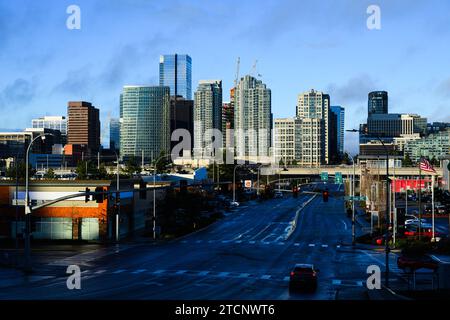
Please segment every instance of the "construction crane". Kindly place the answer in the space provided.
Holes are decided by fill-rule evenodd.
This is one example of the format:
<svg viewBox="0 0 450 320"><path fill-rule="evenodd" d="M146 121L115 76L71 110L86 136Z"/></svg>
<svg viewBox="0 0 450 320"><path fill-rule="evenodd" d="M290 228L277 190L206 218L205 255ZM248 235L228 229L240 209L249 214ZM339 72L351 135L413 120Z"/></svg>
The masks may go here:
<svg viewBox="0 0 450 320"><path fill-rule="evenodd" d="M239 79L240 63L240 57L237 58L236 67L236 72L234 84L234 87L237 88L237 86Z"/></svg>
<svg viewBox="0 0 450 320"><path fill-rule="evenodd" d="M253 77L257 77L259 78L263 76L257 72L257 68L258 60L255 60L254 65L253 63L252 69L250 73Z"/></svg>

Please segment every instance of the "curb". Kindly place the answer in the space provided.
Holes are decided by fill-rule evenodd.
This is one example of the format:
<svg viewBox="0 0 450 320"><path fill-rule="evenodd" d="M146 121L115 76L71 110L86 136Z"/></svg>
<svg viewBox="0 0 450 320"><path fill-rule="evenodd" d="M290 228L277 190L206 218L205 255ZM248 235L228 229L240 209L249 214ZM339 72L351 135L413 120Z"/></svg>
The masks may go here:
<svg viewBox="0 0 450 320"><path fill-rule="evenodd" d="M289 239L289 238L294 232L296 230L297 222L300 212L313 200L314 200L317 195L316 192L310 199L303 203L302 204L300 208L296 211L296 214L294 218L290 223L291 225L285 230L289 229L288 233L287 234L284 239L285 241Z"/></svg>

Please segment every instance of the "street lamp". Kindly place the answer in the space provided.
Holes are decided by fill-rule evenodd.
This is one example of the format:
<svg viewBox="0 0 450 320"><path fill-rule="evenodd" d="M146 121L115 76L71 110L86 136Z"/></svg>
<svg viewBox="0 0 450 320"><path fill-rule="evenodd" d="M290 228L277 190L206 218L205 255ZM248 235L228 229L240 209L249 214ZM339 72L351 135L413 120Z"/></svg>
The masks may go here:
<svg viewBox="0 0 450 320"><path fill-rule="evenodd" d="M160 157L155 161L153 171L153 239L156 240L156 171L157 163L161 160L167 157L168 157L172 156L170 154L168 155L164 155Z"/></svg>
<svg viewBox="0 0 450 320"><path fill-rule="evenodd" d="M352 215L352 246L355 246L356 242L355 237L356 239L355 228L355 177L356 179L355 170L355 162L354 157L349 154L348 154L350 157L352 161L353 171L352 182L351 187Z"/></svg>
<svg viewBox="0 0 450 320"><path fill-rule="evenodd" d="M116 230L115 238L117 242L121 239L118 238L120 237L119 232L119 226L120 206L120 174L119 157L116 151L114 150L113 150L116 157L117 165L116 172L117 170L116 192L117 190L116 199L117 206L116 217Z"/></svg>
<svg viewBox="0 0 450 320"><path fill-rule="evenodd" d="M24 270L27 272L31 272L32 267L31 266L31 248L30 244L31 224L31 208L29 198L29 152L34 142L39 139L45 140L46 136L54 136L50 133L45 133L38 136L31 141L28 146L26 152L26 176L25 181L26 179L25 192L25 215L26 219L25 236L25 242L24 251L25 257Z"/></svg>
<svg viewBox="0 0 450 320"><path fill-rule="evenodd" d="M233 170L233 202L236 202L235 197L235 179L236 169L241 166L245 166L242 164L239 164L235 165L235 166Z"/></svg>
<svg viewBox="0 0 450 320"><path fill-rule="evenodd" d="M389 214L390 207L389 209L390 201L390 193L389 170L389 153L383 141L377 134L372 135L381 143L385 152L386 158L386 209L385 213L386 227L385 253L385 284L387 288L389 285L389 254L390 250L389 243L389 220L390 212ZM352 132L356 132L360 133L360 130L353 129L345 131Z"/></svg>

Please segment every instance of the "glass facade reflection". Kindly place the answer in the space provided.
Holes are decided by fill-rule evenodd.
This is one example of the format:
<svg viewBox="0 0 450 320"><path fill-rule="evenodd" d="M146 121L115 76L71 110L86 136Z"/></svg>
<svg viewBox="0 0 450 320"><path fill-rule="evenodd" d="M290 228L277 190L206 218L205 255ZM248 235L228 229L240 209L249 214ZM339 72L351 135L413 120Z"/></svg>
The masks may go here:
<svg viewBox="0 0 450 320"><path fill-rule="evenodd" d="M168 86L170 89L170 95L175 96L181 96L188 100L192 100L192 58L188 55L182 55L174 54L172 55L164 55L160 56L159 80L160 86Z"/></svg>

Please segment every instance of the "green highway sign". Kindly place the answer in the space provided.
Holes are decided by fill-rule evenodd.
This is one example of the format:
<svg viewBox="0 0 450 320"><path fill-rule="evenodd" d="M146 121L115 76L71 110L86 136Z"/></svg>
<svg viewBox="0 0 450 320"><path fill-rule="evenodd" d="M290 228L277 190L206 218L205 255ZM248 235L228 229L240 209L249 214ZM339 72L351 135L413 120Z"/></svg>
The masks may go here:
<svg viewBox="0 0 450 320"><path fill-rule="evenodd" d="M341 172L336 172L335 175L335 183L337 184L341 184L343 183L343 179L342 174Z"/></svg>
<svg viewBox="0 0 450 320"><path fill-rule="evenodd" d="M366 201L367 199L367 197L365 196L356 196L354 197L350 196L346 196L345 195L344 200L357 201Z"/></svg>
<svg viewBox="0 0 450 320"><path fill-rule="evenodd" d="M323 172L319 175L321 176L321 180L324 181L328 181L328 172Z"/></svg>

